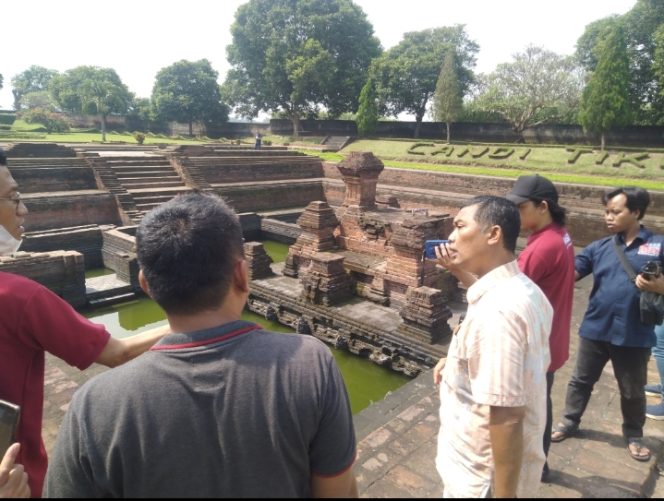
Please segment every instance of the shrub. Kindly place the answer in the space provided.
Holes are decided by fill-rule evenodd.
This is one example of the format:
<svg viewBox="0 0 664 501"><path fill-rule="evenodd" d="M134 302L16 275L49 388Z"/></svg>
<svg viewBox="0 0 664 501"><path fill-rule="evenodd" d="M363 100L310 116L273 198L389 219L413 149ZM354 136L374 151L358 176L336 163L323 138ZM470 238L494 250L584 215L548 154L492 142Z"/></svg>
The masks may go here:
<svg viewBox="0 0 664 501"><path fill-rule="evenodd" d="M37 123L42 124L48 133L59 132L68 132L70 129L69 125L62 115L42 108L34 108L27 111L22 114L22 119L28 123Z"/></svg>
<svg viewBox="0 0 664 501"><path fill-rule="evenodd" d="M272 145L272 141L270 140L264 140L263 139L262 144L268 146Z"/></svg>
<svg viewBox="0 0 664 501"><path fill-rule="evenodd" d="M7 125L11 126L14 122L16 119L16 114L14 113L0 113L0 124Z"/></svg>
<svg viewBox="0 0 664 501"><path fill-rule="evenodd" d="M146 137L142 132L134 132L133 136L137 143L142 145Z"/></svg>

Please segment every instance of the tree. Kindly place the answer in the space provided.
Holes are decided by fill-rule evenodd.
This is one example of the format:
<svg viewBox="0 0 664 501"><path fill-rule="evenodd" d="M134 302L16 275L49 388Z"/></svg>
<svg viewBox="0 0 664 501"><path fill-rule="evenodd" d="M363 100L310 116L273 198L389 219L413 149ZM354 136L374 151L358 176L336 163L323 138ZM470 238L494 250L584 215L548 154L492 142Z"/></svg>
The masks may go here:
<svg viewBox="0 0 664 501"><path fill-rule="evenodd" d="M0 75L0 89L4 88L3 87L3 77L1 73Z"/></svg>
<svg viewBox="0 0 664 501"><path fill-rule="evenodd" d="M497 113L510 123L514 132L521 133L524 129L548 122L561 120L561 117L569 116L570 111L577 108L582 88L582 74L572 57L559 55L540 47L528 46L523 53L514 54L512 62L499 64L494 72L481 79L482 83L475 104L478 108Z"/></svg>
<svg viewBox="0 0 664 501"><path fill-rule="evenodd" d="M365 82L370 62L381 53L380 44L362 9L350 0L250 0L237 9L231 31L233 42L226 49L231 68L222 87L223 96L234 108L235 112L248 118L253 118L261 111L283 114L291 120L295 136L299 135L301 117L316 116L323 107L331 118L357 109L359 94Z"/></svg>
<svg viewBox="0 0 664 501"><path fill-rule="evenodd" d="M134 98L129 107L126 118L127 125L130 130L136 130L151 131L152 126L156 120L156 113L151 101L149 98ZM160 124L156 124L158 128L161 129Z"/></svg>
<svg viewBox="0 0 664 501"><path fill-rule="evenodd" d="M32 65L26 70L12 78L12 93L14 97L14 109L18 111L23 107L22 99L26 94L36 92L44 92L48 90L49 84L54 77L58 75L58 72L38 65Z"/></svg>
<svg viewBox="0 0 664 501"><path fill-rule="evenodd" d="M372 79L369 78L361 91L359 101L359 107L357 112L356 121L358 133L359 136L364 137L372 133L376 128L378 120L378 113L377 98L375 89L375 85Z"/></svg>
<svg viewBox="0 0 664 501"><path fill-rule="evenodd" d="M577 43L577 55L581 64L587 72L593 72L597 65L597 59L594 54L594 49L601 35L607 27L617 23L621 24L624 31L630 67L630 98L636 124L651 124L664 123L664 107L659 94L660 86L653 69L654 53L656 47L654 36L655 32L664 21L664 3L660 0L637 0L633 8L623 16L612 16L598 20L588 25Z"/></svg>
<svg viewBox="0 0 664 501"><path fill-rule="evenodd" d="M417 122L414 136L419 138L419 129L431 98L435 94L436 85L444 56L448 51L453 50L458 58L456 68L460 84L461 94L465 94L474 79L473 71L479 46L468 38L463 25L451 26L406 33L402 41L386 53L376 62L373 70L377 76L377 90L382 112L396 116L403 112L414 114Z"/></svg>
<svg viewBox="0 0 664 501"><path fill-rule="evenodd" d="M21 96L20 101L20 107L22 111L38 108L54 112L59 111L57 104L51 93L47 90L28 92Z"/></svg>
<svg viewBox="0 0 664 501"><path fill-rule="evenodd" d="M228 109L222 102L219 86L217 82L218 74L206 58L195 62L182 60L162 69L158 72L152 93L152 101L157 117L161 119L189 123L189 135L193 137L193 122L200 121L207 126L227 121L228 115Z"/></svg>
<svg viewBox="0 0 664 501"><path fill-rule="evenodd" d="M446 123L447 143L450 143L451 131L451 123L457 120L463 108L463 97L461 93L461 85L458 77L458 73L455 52L451 50L446 53L436 86L436 91L434 97L434 113L435 119Z"/></svg>
<svg viewBox="0 0 664 501"><path fill-rule="evenodd" d="M102 141L106 142L106 117L111 113L125 114L133 96L114 70L110 68L101 68L93 66L79 66L53 78L49 86L54 98L63 110L90 115L99 115L101 125Z"/></svg>
<svg viewBox="0 0 664 501"><path fill-rule="evenodd" d="M600 134L602 152L605 146L605 133L612 127L629 124L632 117L632 111L629 90L629 81L630 71L629 60L624 33L619 22L607 28L595 47L597 62L596 69L591 75L583 93L579 118L584 130Z"/></svg>
<svg viewBox="0 0 664 501"><path fill-rule="evenodd" d="M658 101L661 102L664 100L664 24L662 24L653 35L653 40L655 47L653 62L652 67L657 83L659 92Z"/></svg>

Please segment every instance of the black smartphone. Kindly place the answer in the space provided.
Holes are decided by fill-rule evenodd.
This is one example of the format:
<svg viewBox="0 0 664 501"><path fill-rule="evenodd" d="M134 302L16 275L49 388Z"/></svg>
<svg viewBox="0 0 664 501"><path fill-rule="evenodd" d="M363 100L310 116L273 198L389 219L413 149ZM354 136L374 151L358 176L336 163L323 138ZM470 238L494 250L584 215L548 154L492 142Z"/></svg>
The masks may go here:
<svg viewBox="0 0 664 501"><path fill-rule="evenodd" d="M20 406L4 400L0 400L0 461L7 450L16 440L16 435L20 414Z"/></svg>
<svg viewBox="0 0 664 501"><path fill-rule="evenodd" d="M448 243L448 240L426 240L424 247L424 257L427 259L436 259L437 257L434 249L442 244Z"/></svg>

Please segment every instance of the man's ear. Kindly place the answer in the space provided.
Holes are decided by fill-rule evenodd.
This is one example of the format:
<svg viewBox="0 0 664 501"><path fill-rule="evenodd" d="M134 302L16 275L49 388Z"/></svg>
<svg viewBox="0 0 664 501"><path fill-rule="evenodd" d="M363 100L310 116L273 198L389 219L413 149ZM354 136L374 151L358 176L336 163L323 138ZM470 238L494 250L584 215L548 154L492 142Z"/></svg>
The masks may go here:
<svg viewBox="0 0 664 501"><path fill-rule="evenodd" d="M141 288L148 296L152 298L152 297L148 283L142 270L143 269L139 269L138 278L139 284Z"/></svg>
<svg viewBox="0 0 664 501"><path fill-rule="evenodd" d="M489 245L502 245L502 240L503 236L502 229L499 225L494 225L489 229L487 241Z"/></svg>
<svg viewBox="0 0 664 501"><path fill-rule="evenodd" d="M236 265L234 269L234 273L233 277L234 281L234 285L238 288L238 290L244 293L249 293L249 277L248 264L247 260L243 258Z"/></svg>

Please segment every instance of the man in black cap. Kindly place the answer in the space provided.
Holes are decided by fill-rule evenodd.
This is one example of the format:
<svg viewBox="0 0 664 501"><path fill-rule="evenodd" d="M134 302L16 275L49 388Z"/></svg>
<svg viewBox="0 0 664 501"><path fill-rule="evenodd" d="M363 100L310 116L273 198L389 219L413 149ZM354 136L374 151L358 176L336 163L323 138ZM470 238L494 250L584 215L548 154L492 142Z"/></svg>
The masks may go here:
<svg viewBox="0 0 664 501"><path fill-rule="evenodd" d="M551 442L552 410L551 392L555 373L568 359L573 292L575 278L574 261L574 252L572 240L565 228L566 215L564 209L558 205L558 193L552 182L544 177L537 174L519 177L506 197L518 206L521 220L521 230L529 234L526 246L518 257L519 268L540 287L553 307L553 321L549 342L551 362L547 371L547 420L543 440L544 452L547 457ZM542 474L542 482L547 480L549 469L546 462Z"/></svg>

